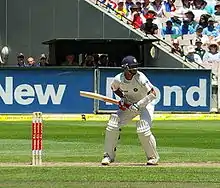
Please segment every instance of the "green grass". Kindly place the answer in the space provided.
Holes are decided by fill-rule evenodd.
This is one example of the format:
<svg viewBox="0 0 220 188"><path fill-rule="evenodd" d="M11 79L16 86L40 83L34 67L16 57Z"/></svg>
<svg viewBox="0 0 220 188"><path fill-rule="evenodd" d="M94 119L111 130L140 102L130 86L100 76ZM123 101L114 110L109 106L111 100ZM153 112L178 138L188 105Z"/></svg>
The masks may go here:
<svg viewBox="0 0 220 188"><path fill-rule="evenodd" d="M220 187L220 168L216 167L210 168L193 167L189 168L185 167L174 167L170 168L160 167L70 167L0 167L0 187L85 187ZM155 121L152 130L157 140L159 154L162 162L220 162L220 121ZM44 128L43 143L44 147L43 162L99 162L102 158L105 128L105 122L89 122L49 121L44 123ZM0 122L0 163L31 162L31 123L27 122ZM117 155L117 161L122 162L146 162L144 153L141 148L136 133L136 129L134 125L129 125L122 128L121 139L118 146Z"/></svg>

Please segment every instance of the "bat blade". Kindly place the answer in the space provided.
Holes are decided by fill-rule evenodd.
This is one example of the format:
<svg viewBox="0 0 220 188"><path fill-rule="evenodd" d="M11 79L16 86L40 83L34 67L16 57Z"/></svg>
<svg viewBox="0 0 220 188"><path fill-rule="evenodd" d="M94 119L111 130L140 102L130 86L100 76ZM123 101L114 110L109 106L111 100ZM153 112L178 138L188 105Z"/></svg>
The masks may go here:
<svg viewBox="0 0 220 188"><path fill-rule="evenodd" d="M80 91L80 96L88 98L95 99L102 101L107 102L118 105L119 103L119 101L115 99L99 94L91 92L85 91Z"/></svg>

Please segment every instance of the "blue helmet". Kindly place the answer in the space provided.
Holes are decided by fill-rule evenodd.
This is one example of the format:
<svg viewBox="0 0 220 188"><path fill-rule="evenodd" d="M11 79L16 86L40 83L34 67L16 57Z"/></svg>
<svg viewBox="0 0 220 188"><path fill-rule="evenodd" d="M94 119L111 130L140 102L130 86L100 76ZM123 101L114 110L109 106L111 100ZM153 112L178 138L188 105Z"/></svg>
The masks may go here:
<svg viewBox="0 0 220 188"><path fill-rule="evenodd" d="M123 67L124 71L128 71L133 74L136 74L138 66L138 63L135 57L131 56L126 56L122 61L122 69Z"/></svg>

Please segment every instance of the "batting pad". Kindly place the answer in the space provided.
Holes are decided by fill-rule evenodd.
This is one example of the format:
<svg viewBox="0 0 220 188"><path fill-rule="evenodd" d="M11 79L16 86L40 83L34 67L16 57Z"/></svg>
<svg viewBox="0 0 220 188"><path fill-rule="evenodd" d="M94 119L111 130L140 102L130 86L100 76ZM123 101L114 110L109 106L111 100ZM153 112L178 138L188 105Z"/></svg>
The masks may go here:
<svg viewBox="0 0 220 188"><path fill-rule="evenodd" d="M115 157L115 152L114 150L117 144L119 136L119 127L118 125L119 119L118 115L114 114L113 113L110 117L107 128L106 129L105 139L104 148L104 153L107 153L111 160L113 161Z"/></svg>
<svg viewBox="0 0 220 188"><path fill-rule="evenodd" d="M156 149L156 141L154 135L151 133L150 128L147 122L143 120L142 120L137 123L137 131L139 139L141 143L142 147L144 150L146 154L148 160L149 159L154 158L159 160L159 156Z"/></svg>

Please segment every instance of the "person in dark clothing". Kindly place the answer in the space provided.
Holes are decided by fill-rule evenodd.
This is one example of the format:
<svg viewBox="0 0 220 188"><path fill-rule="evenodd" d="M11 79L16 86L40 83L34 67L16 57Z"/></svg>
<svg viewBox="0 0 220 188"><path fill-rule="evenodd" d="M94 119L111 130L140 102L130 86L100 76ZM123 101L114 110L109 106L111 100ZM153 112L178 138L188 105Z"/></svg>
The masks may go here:
<svg viewBox="0 0 220 188"><path fill-rule="evenodd" d="M145 22L141 27L141 31L142 29L146 34L150 34L155 35L153 34L158 34L158 28L157 24L154 24L153 22L154 16L150 14L146 15L145 16L146 20L146 24Z"/></svg>
<svg viewBox="0 0 220 188"><path fill-rule="evenodd" d="M199 55L203 61L203 57L206 51L202 48L202 44L203 44L200 38L197 38L195 41L195 47L196 45L195 52L195 53Z"/></svg>

